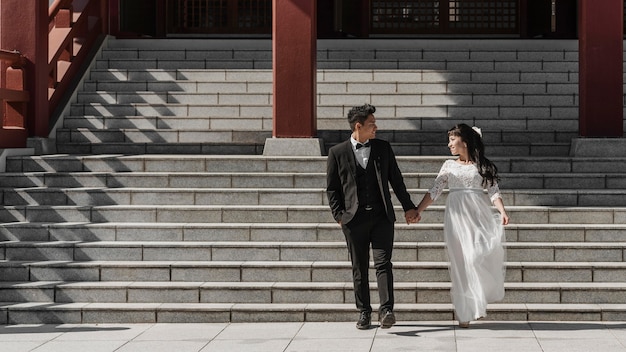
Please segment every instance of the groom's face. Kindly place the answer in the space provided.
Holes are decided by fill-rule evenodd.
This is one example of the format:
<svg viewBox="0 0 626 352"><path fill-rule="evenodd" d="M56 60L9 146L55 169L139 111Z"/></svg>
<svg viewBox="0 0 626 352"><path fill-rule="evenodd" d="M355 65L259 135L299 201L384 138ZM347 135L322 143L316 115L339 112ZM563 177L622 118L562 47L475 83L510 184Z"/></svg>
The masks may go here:
<svg viewBox="0 0 626 352"><path fill-rule="evenodd" d="M361 140L374 139L376 135L377 128L375 116L372 114L370 114L363 124L357 123L356 127L358 131L358 134Z"/></svg>

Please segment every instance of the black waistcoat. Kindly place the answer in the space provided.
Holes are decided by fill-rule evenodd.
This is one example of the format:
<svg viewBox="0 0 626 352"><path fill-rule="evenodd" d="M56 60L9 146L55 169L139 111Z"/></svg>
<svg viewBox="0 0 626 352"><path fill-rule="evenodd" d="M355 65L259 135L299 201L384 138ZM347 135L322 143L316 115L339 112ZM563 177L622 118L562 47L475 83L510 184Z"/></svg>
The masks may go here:
<svg viewBox="0 0 626 352"><path fill-rule="evenodd" d="M366 170L356 160L356 176L357 192L359 204L359 208L364 208L368 206L377 209L383 208L383 201L380 192L373 160L369 160Z"/></svg>

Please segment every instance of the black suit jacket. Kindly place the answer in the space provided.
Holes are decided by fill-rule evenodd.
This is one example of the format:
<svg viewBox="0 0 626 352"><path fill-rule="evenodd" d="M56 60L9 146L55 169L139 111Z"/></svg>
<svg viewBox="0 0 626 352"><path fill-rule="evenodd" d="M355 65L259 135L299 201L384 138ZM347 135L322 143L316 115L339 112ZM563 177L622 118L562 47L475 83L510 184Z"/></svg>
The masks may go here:
<svg viewBox="0 0 626 352"><path fill-rule="evenodd" d="M349 139L329 149L327 164L327 194L330 206L334 219L345 224L349 223L356 213L359 206L358 201L356 178L356 172L357 162ZM394 152L388 142L377 139L370 139L371 152L368 163L374 163L378 180L379 187L386 210L387 216L391 222L396 222L395 214L391 200L389 185L390 183L405 212L415 207L406 188L402 174L398 167Z"/></svg>

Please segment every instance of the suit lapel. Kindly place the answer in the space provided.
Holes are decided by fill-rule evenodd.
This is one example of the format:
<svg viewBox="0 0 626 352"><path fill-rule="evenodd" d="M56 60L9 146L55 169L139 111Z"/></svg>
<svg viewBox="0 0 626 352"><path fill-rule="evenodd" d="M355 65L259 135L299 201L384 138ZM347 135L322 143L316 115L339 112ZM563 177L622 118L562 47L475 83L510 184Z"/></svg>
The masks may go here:
<svg viewBox="0 0 626 352"><path fill-rule="evenodd" d="M377 143L373 143L371 139L370 141L370 154L368 162L373 162L377 160L378 160L378 148L375 147L375 144Z"/></svg>
<svg viewBox="0 0 626 352"><path fill-rule="evenodd" d="M373 163L375 170L380 193L382 198L386 213L389 209L385 195L383 182L382 177L382 170L380 170L381 165L380 164L380 150L375 147L376 143L370 143L371 146L369 162Z"/></svg>
<svg viewBox="0 0 626 352"><path fill-rule="evenodd" d="M345 142L345 152L347 155L349 161L349 165L350 171L354 179L355 177L356 179L356 158L352 149L352 145L350 141L351 140L349 140Z"/></svg>

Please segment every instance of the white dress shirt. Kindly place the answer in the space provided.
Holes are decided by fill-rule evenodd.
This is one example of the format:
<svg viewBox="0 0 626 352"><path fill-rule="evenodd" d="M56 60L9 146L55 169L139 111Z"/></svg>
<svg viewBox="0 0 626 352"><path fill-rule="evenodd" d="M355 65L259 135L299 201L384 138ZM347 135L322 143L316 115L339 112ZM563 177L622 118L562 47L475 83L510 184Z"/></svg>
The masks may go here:
<svg viewBox="0 0 626 352"><path fill-rule="evenodd" d="M352 144L352 148L355 154L356 159L359 164L365 169L366 169L369 158L370 157L371 147L362 147L358 149L356 147L358 146L356 145L360 143L352 137L350 139ZM363 143L364 144L369 142L369 139Z"/></svg>

